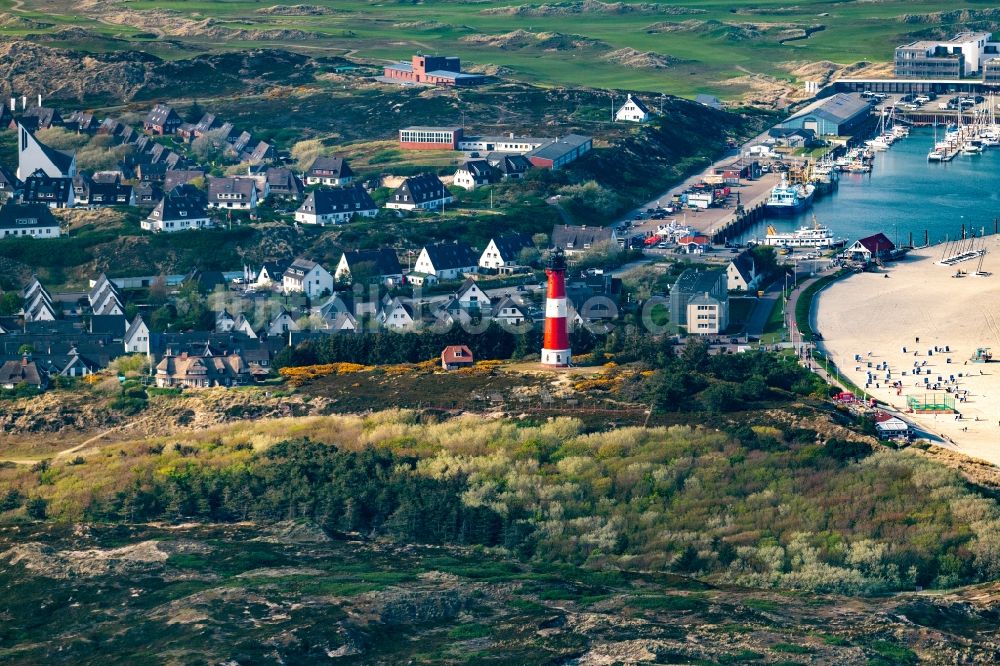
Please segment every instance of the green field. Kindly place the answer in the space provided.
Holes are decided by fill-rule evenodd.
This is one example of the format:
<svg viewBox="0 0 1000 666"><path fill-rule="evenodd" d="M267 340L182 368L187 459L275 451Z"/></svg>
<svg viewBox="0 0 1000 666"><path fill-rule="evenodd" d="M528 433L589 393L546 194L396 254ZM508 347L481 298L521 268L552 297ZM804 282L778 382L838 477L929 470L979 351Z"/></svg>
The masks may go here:
<svg viewBox="0 0 1000 666"><path fill-rule="evenodd" d="M403 3L362 3L349 0L314 0L308 6L319 10L311 16L268 12L268 0L170 0L94 3L82 8L66 0L2 0L0 7L8 15L0 24L0 34L37 40L52 45L102 51L137 48L168 59L191 57L195 52L260 47L296 48L318 55L345 55L374 64L407 57L415 51L457 54L469 65L500 67L503 76L535 82L663 92L687 96L706 91L733 98L746 90L746 81L724 82L751 74L762 74L786 81L792 79L790 63L888 61L895 45L914 36L949 33L962 27L993 30L1000 15L980 3L931 0L870 2L761 0L752 2L713 0L606 4L592 0L518 6L514 0L477 2L443 0ZM654 54L630 63L607 57L619 48ZM512 39L483 41L516 30L528 31ZM963 9L976 11L970 18L953 11ZM55 35L70 26L82 29Z"/></svg>

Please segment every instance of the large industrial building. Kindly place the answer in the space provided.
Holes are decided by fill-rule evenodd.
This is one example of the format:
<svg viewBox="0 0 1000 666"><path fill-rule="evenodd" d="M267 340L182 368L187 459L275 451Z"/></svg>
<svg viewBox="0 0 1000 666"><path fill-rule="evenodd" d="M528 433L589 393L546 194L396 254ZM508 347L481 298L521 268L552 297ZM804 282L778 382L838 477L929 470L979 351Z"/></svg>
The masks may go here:
<svg viewBox="0 0 1000 666"><path fill-rule="evenodd" d="M488 79L485 75L465 73L461 71L460 58L451 56L431 56L420 54L413 55L410 62L398 62L384 67L384 79L393 82L442 86L469 86L483 84Z"/></svg>
<svg viewBox="0 0 1000 666"><path fill-rule="evenodd" d="M820 99L808 105L778 125L778 127L791 129L810 130L817 136L850 136L871 117L871 104L856 94L839 93L832 96Z"/></svg>

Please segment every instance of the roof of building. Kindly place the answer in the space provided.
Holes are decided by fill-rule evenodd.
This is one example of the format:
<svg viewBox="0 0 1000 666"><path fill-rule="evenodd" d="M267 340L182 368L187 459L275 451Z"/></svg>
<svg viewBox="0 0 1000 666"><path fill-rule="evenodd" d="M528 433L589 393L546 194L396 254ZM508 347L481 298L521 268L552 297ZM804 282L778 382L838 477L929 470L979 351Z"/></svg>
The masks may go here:
<svg viewBox="0 0 1000 666"><path fill-rule="evenodd" d="M672 290L683 293L698 294L713 291L720 280L725 278L725 269L719 268L704 270L689 268L684 271L677 279Z"/></svg>
<svg viewBox="0 0 1000 666"><path fill-rule="evenodd" d="M8 203L0 207L0 229L40 228L53 227L58 227L58 221L52 214L48 207L42 204L33 203L19 204Z"/></svg>
<svg viewBox="0 0 1000 666"><path fill-rule="evenodd" d="M749 282L754 278L755 264L752 253L748 250L744 250L731 259L731 263L736 269L745 282Z"/></svg>
<svg viewBox="0 0 1000 666"><path fill-rule="evenodd" d="M711 108L718 109L722 109L722 103L717 97L706 94L698 94L695 98L695 102Z"/></svg>
<svg viewBox="0 0 1000 666"><path fill-rule="evenodd" d="M374 210L378 207L365 189L358 185L340 188L321 187L309 193L299 210L317 215L325 215L338 212L351 212L365 210Z"/></svg>
<svg viewBox="0 0 1000 666"><path fill-rule="evenodd" d="M650 109L642 102L642 100L629 94L627 97L625 104L627 105L630 102L636 106L639 110L647 115L651 113Z"/></svg>
<svg viewBox="0 0 1000 666"><path fill-rule="evenodd" d="M598 243L613 240L613 231L610 227L557 225L553 230L551 238L551 246L566 249L584 249L586 245L592 246Z"/></svg>
<svg viewBox="0 0 1000 666"><path fill-rule="evenodd" d="M500 255L500 257L506 261L516 260L523 249L535 247L532 238L528 234L512 232L499 235L492 238L493 243Z"/></svg>
<svg viewBox="0 0 1000 666"><path fill-rule="evenodd" d="M555 160L574 150L579 148L592 140L590 137L574 134L571 134L539 147L527 154L542 159Z"/></svg>
<svg viewBox="0 0 1000 666"><path fill-rule="evenodd" d="M395 251L389 248L345 251L343 256L347 263L349 269L364 263L372 264L374 273L380 276L402 275L402 268Z"/></svg>
<svg viewBox="0 0 1000 666"><path fill-rule="evenodd" d="M699 234L687 235L678 239L678 244L683 245L691 244L704 245L710 244L710 240L707 235Z"/></svg>
<svg viewBox="0 0 1000 666"><path fill-rule="evenodd" d="M161 126L165 124L167 120L172 118L180 120L177 115L170 106L163 104L156 104L146 117L145 122L149 124Z"/></svg>
<svg viewBox="0 0 1000 666"><path fill-rule="evenodd" d="M485 159L466 161L459 169L470 173L476 180L485 179L492 179L499 176L499 172Z"/></svg>
<svg viewBox="0 0 1000 666"><path fill-rule="evenodd" d="M240 195L241 198L249 201L256 188L256 183L252 178L244 177L223 177L217 178L213 177L208 180L208 193L209 201L213 202L217 202L221 200L228 201L232 199L223 199L223 195Z"/></svg>
<svg viewBox="0 0 1000 666"><path fill-rule="evenodd" d="M314 268L318 266L322 268L317 262L301 257L291 262L284 272L284 275L291 278L300 279Z"/></svg>
<svg viewBox="0 0 1000 666"><path fill-rule="evenodd" d="M206 132L216 127L218 122L218 119L216 115L211 113L205 113L199 121L193 127L194 131L199 132Z"/></svg>
<svg viewBox="0 0 1000 666"><path fill-rule="evenodd" d="M857 242L874 254L895 250L895 244L887 237L883 233L879 233L861 239Z"/></svg>
<svg viewBox="0 0 1000 666"><path fill-rule="evenodd" d="M840 124L850 121L862 114L869 114L871 110L871 105L857 94L838 93L830 97L818 100L808 105L788 118L785 122L807 116L816 116L826 120Z"/></svg>
<svg viewBox="0 0 1000 666"><path fill-rule="evenodd" d="M205 209L205 201L203 195L194 187L182 185L167 192L151 214L150 218L165 221L187 219L201 219L207 217Z"/></svg>
<svg viewBox="0 0 1000 666"><path fill-rule="evenodd" d="M180 185L189 183L197 179L204 178L206 173L204 169L166 169L164 173L164 190L169 191Z"/></svg>
<svg viewBox="0 0 1000 666"><path fill-rule="evenodd" d="M400 130L427 131L440 131L453 132L460 131L464 128L456 126L408 126Z"/></svg>
<svg viewBox="0 0 1000 666"><path fill-rule="evenodd" d="M338 178L344 178L353 176L353 172L349 165L343 158L334 156L332 157L317 157L306 172L307 176L330 176Z"/></svg>
<svg viewBox="0 0 1000 666"><path fill-rule="evenodd" d="M467 363L471 364L475 361L472 353L468 346L464 345L451 345L446 347L442 350L441 357L442 361L446 364L454 364Z"/></svg>
<svg viewBox="0 0 1000 666"><path fill-rule="evenodd" d="M430 173L423 173L405 179L393 194L405 194L409 196L408 201L417 204L440 199L451 196L449 191L437 175Z"/></svg>
<svg viewBox="0 0 1000 666"><path fill-rule="evenodd" d="M38 169L25 179L23 197L24 202L41 202L64 203L68 201L73 188L73 179L66 177L52 178L43 169Z"/></svg>
<svg viewBox="0 0 1000 666"><path fill-rule="evenodd" d="M514 173L522 173L528 171L534 167L530 160L522 155L491 152L486 157L487 161L502 174L507 175Z"/></svg>
<svg viewBox="0 0 1000 666"><path fill-rule="evenodd" d="M9 360L0 367L0 384L13 384L26 383L30 385L40 386L45 383L44 372L37 365L34 361L28 360L26 357L21 360Z"/></svg>
<svg viewBox="0 0 1000 666"><path fill-rule="evenodd" d="M299 178L290 169L283 167L268 167L265 172L265 181L272 192L285 193L291 193L297 195L302 194L303 186Z"/></svg>
<svg viewBox="0 0 1000 666"><path fill-rule="evenodd" d="M465 243L454 242L452 243L439 243L427 245L423 248L436 271L473 267L478 264L478 255Z"/></svg>

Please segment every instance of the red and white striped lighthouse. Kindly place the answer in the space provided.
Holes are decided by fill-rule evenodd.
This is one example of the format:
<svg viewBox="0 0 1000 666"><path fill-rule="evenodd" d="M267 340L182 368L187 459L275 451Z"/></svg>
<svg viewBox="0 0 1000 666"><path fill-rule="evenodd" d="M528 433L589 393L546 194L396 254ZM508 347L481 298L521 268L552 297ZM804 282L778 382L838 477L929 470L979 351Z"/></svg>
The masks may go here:
<svg viewBox="0 0 1000 666"><path fill-rule="evenodd" d="M555 249L550 257L546 271L548 277L543 346L541 353L541 362L545 365L564 367L571 363L571 353L567 325L567 304L565 284L566 264L562 249Z"/></svg>

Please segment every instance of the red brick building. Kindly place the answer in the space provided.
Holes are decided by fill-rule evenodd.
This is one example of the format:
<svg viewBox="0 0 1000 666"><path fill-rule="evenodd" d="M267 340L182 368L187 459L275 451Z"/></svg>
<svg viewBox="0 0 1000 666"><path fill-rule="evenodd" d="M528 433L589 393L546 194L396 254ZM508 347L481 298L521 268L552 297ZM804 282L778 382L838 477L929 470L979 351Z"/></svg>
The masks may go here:
<svg viewBox="0 0 1000 666"><path fill-rule="evenodd" d="M384 77L390 80L405 83L421 84L443 86L463 86L478 85L484 83L488 77L483 75L462 73L459 58L451 56L429 56L421 54L417 54L411 57L411 63L400 62L384 67Z"/></svg>

